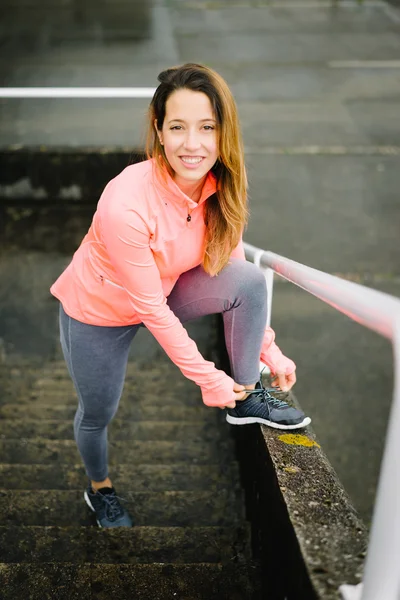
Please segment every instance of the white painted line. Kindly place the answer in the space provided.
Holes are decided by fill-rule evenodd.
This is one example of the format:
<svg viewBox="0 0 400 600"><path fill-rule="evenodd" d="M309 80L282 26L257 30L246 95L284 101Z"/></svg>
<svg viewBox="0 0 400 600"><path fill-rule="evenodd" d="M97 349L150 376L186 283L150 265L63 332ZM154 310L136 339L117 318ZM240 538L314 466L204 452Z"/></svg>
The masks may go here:
<svg viewBox="0 0 400 600"><path fill-rule="evenodd" d="M291 0L279 0L266 3L266 7L280 7L297 9L308 8L312 9L325 8L331 8L334 3L332 0L314 0L294 2ZM384 8L386 3L381 0L363 0L363 7L367 6L373 8ZM340 8L360 8L359 2L352 0L340 0Z"/></svg>
<svg viewBox="0 0 400 600"><path fill-rule="evenodd" d="M152 98L156 88L149 88L145 87L141 88L109 87L0 87L0 98Z"/></svg>
<svg viewBox="0 0 400 600"><path fill-rule="evenodd" d="M269 1L265 0L265 3L257 2L255 5L257 9L267 9L274 8L307 9L332 8L335 0L308 0L298 1L289 0ZM368 7L375 8L385 8L385 2L382 0L362 0L362 8ZM340 8L354 8L359 9L360 7L359 1L355 0L340 0ZM204 3L194 0L192 1L188 1L185 5L185 9L204 9ZM236 2L234 1L230 3L228 7L248 9L249 7L249 3ZM213 9L222 9L227 8L227 3L222 1L215 0L212 5Z"/></svg>
<svg viewBox="0 0 400 600"><path fill-rule="evenodd" d="M400 12L398 8L393 6L385 5L383 8L384 11L390 19L397 23L400 23Z"/></svg>
<svg viewBox="0 0 400 600"><path fill-rule="evenodd" d="M331 61L327 63L330 68L375 68L396 69L400 69L400 60L370 60L372 61L364 60L345 60L341 61Z"/></svg>

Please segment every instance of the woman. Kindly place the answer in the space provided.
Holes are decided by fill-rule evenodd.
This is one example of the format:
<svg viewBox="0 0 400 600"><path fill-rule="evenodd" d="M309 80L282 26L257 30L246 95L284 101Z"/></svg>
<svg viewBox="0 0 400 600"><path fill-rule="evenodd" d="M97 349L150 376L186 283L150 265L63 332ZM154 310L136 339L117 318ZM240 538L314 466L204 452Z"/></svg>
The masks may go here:
<svg viewBox="0 0 400 600"><path fill-rule="evenodd" d="M227 421L233 424L262 423L275 427L292 429L306 426L310 421L304 414L271 396L259 380L259 360L269 366L282 390L289 390L296 380L294 363L282 355L274 340L274 332L266 327L266 281L258 268L245 260L241 235L247 221L246 173L236 106L227 84L216 72L202 65L187 64L161 72L160 82L149 107L148 160L127 167L105 187L89 230L69 265L50 289L60 301L60 324L62 349L79 399L74 425L75 438L90 481L84 497L102 527L131 526L133 521L120 504L108 475L107 454L107 427L116 412L123 387L129 347L140 326L146 326L183 374L200 386L205 405L227 409ZM227 350L230 358L232 378L203 358L181 323L201 316L222 312Z"/></svg>

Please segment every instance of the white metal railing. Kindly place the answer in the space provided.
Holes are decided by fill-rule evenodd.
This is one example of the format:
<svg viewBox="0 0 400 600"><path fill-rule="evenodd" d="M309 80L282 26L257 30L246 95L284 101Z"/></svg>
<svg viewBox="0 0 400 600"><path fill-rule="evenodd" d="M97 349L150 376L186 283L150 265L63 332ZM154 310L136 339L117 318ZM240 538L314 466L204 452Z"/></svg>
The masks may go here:
<svg viewBox="0 0 400 600"><path fill-rule="evenodd" d="M315 296L359 323L392 341L394 353L394 387L393 398L374 509L368 549L364 570L363 583L357 586L345 585L339 586L343 600L400 600L400 472L399 468L400 454L400 300L389 295L317 270L271 252L265 251L245 243L246 258L259 266L265 272L268 292L268 325L270 321L272 301L273 277L275 273Z"/></svg>
<svg viewBox="0 0 400 600"><path fill-rule="evenodd" d="M86 99L101 98L152 98L156 88L144 87L0 87L0 98L32 98L36 99L41 98L82 98Z"/></svg>

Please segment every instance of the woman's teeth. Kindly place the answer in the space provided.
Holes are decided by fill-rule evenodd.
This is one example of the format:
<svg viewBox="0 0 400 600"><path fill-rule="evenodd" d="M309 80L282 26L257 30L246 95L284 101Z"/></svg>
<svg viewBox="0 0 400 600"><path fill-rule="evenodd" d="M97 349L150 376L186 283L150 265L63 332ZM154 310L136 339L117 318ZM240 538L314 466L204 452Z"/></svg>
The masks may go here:
<svg viewBox="0 0 400 600"><path fill-rule="evenodd" d="M196 164L202 161L202 157L193 158L191 157L181 157L181 160L190 164Z"/></svg>

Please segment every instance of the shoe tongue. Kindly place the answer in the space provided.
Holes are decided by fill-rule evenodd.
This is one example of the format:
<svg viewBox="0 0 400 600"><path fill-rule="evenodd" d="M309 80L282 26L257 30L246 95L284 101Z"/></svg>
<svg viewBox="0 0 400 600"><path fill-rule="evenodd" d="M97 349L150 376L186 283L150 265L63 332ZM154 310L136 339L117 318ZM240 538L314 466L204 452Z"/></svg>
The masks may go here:
<svg viewBox="0 0 400 600"><path fill-rule="evenodd" d="M257 381L255 388L256 389L262 389L262 386L261 381Z"/></svg>
<svg viewBox="0 0 400 600"><path fill-rule="evenodd" d="M115 490L112 486L112 488L108 487L104 487L97 490L100 494L105 495L115 492Z"/></svg>

